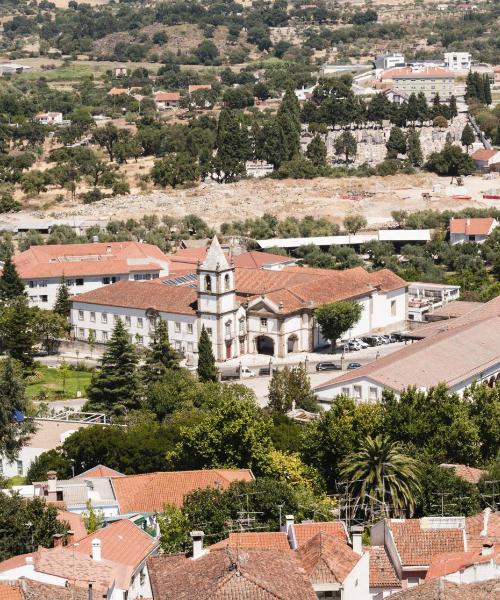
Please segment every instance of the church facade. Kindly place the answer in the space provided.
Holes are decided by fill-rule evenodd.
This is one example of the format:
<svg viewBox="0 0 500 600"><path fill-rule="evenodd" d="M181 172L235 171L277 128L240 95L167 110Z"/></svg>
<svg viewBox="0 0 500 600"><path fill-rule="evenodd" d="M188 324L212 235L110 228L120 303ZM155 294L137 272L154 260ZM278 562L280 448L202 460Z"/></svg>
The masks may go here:
<svg viewBox="0 0 500 600"><path fill-rule="evenodd" d="M89 341L89 337L99 343L106 343L118 318L125 323L132 341L146 347L150 342L158 318L168 322L170 340L175 348L191 359L196 360L198 339L204 326L211 339L216 360L224 361L254 352L282 358L290 353L311 352L328 343L321 335L314 317L314 309L321 304L343 300L354 300L363 306L362 318L345 337L352 337L373 332L394 331L405 324L407 311L407 283L387 269L371 273L359 267L343 271L297 267L286 267L279 271L262 268L237 268L221 249L218 239L214 238L203 260L188 274L178 277L173 276L146 282L124 281L72 297L71 323L75 340Z"/></svg>

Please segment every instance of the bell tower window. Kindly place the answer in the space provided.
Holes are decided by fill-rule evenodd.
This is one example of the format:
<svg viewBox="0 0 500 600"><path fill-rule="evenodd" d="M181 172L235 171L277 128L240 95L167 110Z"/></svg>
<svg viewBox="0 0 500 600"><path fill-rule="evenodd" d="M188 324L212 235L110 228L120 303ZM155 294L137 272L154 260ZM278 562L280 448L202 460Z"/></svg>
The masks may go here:
<svg viewBox="0 0 500 600"><path fill-rule="evenodd" d="M230 288L230 278L229 274L226 274L224 278L224 285L225 291L228 291Z"/></svg>
<svg viewBox="0 0 500 600"><path fill-rule="evenodd" d="M210 275L206 275L205 278L205 289L207 292L211 292L212 290L212 281Z"/></svg>

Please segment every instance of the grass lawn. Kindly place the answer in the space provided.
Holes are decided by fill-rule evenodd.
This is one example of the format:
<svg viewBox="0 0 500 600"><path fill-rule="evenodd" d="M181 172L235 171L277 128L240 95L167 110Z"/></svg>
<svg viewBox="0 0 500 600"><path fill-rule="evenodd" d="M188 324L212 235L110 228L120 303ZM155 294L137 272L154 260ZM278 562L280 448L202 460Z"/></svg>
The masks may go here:
<svg viewBox="0 0 500 600"><path fill-rule="evenodd" d="M41 365L36 368L35 374L28 378L28 382L26 390L28 397L35 398L40 394L41 390L45 390L48 396L48 400L56 400L76 398L78 388L84 398L86 393L86 388L90 381L92 373L85 371L76 371L65 368L66 373L65 382L63 379L64 369L56 368L50 368Z"/></svg>
<svg viewBox="0 0 500 600"><path fill-rule="evenodd" d="M45 78L48 82L53 81L77 81L82 78L93 75L95 73L91 66L84 64L77 64L74 63L58 67L54 69L42 70L37 69L31 72L23 73L18 76L21 79L32 80L36 80L41 77Z"/></svg>

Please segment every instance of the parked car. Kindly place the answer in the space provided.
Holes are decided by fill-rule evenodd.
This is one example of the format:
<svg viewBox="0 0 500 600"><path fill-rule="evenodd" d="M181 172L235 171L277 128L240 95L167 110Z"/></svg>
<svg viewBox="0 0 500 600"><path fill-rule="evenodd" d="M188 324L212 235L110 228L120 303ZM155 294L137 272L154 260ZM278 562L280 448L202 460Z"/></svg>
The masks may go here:
<svg viewBox="0 0 500 600"><path fill-rule="evenodd" d="M270 368L268 367L261 367L258 372L258 375L261 376L269 376L270 374Z"/></svg>
<svg viewBox="0 0 500 600"><path fill-rule="evenodd" d="M364 347L356 340L352 340L345 344L343 348L345 352L361 350Z"/></svg>
<svg viewBox="0 0 500 600"><path fill-rule="evenodd" d="M316 371L326 371L337 370L341 370L341 366L335 363L331 362L321 362L316 364Z"/></svg>
<svg viewBox="0 0 500 600"><path fill-rule="evenodd" d="M367 336L363 338L363 340L367 345L372 347L376 346L381 345L381 341L375 336Z"/></svg>
<svg viewBox="0 0 500 600"><path fill-rule="evenodd" d="M232 369L228 369L221 372L221 380L224 381L236 379L251 378L256 376L256 372L252 370L245 366L241 366L241 373L239 367Z"/></svg>
<svg viewBox="0 0 500 600"><path fill-rule="evenodd" d="M362 338L355 338L355 340L353 340L363 348L367 348L369 345L369 344L365 342Z"/></svg>
<svg viewBox="0 0 500 600"><path fill-rule="evenodd" d="M362 366L360 363L356 362L352 362L348 364L347 369L350 370L356 369L361 367Z"/></svg>

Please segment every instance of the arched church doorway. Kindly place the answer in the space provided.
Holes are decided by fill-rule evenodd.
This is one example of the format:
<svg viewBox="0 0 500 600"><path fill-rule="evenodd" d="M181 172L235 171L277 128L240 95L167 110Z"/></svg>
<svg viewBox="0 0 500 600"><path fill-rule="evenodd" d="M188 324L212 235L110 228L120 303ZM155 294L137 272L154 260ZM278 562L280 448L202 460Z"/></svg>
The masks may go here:
<svg viewBox="0 0 500 600"><path fill-rule="evenodd" d="M267 336L261 336L256 337L256 341L257 353L266 355L274 356L274 343L273 339Z"/></svg>

